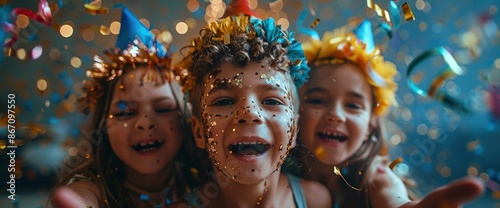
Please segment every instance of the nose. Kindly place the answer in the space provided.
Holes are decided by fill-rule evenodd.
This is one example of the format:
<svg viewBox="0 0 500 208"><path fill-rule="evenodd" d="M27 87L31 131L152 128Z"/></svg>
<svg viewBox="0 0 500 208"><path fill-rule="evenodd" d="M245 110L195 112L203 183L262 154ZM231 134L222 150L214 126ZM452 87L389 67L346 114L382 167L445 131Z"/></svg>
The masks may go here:
<svg viewBox="0 0 500 208"><path fill-rule="evenodd" d="M150 114L146 113L141 115L140 116L139 118L138 118L135 126L136 130L142 131L149 130L153 130L157 128L157 126L156 121L152 118Z"/></svg>
<svg viewBox="0 0 500 208"><path fill-rule="evenodd" d="M248 104L250 105L243 106L238 110L235 113L235 120L234 118L235 123L241 124L246 123L251 123L258 124L263 123L263 118L261 112L257 106L256 105Z"/></svg>
<svg viewBox="0 0 500 208"><path fill-rule="evenodd" d="M339 104L335 104L326 115L326 120L330 122L336 122L340 123L345 122L345 115L342 106Z"/></svg>

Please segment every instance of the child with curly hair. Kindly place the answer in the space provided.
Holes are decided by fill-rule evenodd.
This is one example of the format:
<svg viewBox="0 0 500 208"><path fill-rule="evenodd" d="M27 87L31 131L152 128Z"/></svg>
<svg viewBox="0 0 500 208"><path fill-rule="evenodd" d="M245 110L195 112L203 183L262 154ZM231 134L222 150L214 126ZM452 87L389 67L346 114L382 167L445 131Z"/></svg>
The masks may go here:
<svg viewBox="0 0 500 208"><path fill-rule="evenodd" d="M270 18L263 20L253 17L250 9L243 15L229 15L207 26L193 42L180 65L178 70L184 90L189 93L190 101L193 107L192 125L196 146L205 149L215 173L212 181L196 189L185 197L186 201L178 206L201 207L330 207L330 198L327 189L318 183L299 179L295 176L282 173L280 169L291 150L295 145L298 117L298 87L305 82L309 70L300 44ZM246 0L233 2L229 7L233 11L245 4Z"/></svg>

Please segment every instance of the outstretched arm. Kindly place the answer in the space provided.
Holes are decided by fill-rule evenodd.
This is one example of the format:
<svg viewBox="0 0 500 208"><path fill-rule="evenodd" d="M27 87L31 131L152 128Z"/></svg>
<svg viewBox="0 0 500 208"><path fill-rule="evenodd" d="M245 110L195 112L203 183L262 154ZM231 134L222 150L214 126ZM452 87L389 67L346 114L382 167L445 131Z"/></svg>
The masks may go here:
<svg viewBox="0 0 500 208"><path fill-rule="evenodd" d="M458 208L463 204L468 202L480 196L484 191L484 186L480 180L476 178L472 177L466 177L439 188L433 191L421 200L408 203L400 207L403 208L418 208L435 207Z"/></svg>
<svg viewBox="0 0 500 208"><path fill-rule="evenodd" d="M484 187L482 183L479 179L471 177L461 179L434 190L421 200L411 201L408 197L408 193L406 187L400 178L383 162L373 162L379 166L372 173L372 177L369 185L370 199L373 207L380 207L384 208L388 207L409 208L417 208L440 207L452 208L459 207L463 204L480 196L484 191Z"/></svg>
<svg viewBox="0 0 500 208"><path fill-rule="evenodd" d="M412 201L408 198L408 193L406 187L400 177L399 177L387 166L381 163L372 175L373 175L369 183L369 193L371 204L376 208L398 207Z"/></svg>
<svg viewBox="0 0 500 208"><path fill-rule="evenodd" d="M97 186L91 182L76 182L67 186L56 189L53 195L52 200L52 205L57 208L71 208L75 207L88 208L88 207L97 208L99 207L99 198Z"/></svg>

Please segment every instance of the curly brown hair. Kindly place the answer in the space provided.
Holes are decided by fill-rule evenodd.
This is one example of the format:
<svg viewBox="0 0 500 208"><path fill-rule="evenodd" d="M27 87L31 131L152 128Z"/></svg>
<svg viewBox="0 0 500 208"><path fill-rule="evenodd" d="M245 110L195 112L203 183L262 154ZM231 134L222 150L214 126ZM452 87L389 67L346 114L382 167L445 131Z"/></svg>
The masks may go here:
<svg viewBox="0 0 500 208"><path fill-rule="evenodd" d="M201 98L202 86L201 80L206 76L215 73L223 62L229 62L239 67L245 66L252 61L261 61L265 58L269 59L269 64L272 68L283 72L287 72L287 64L289 60L287 56L287 47L290 43L270 43L259 37L250 39L248 33L239 33L235 34L230 43L226 45L222 42L217 40L217 35L210 30L204 29L200 31L200 37L196 40L202 46L186 55L180 64L183 68L190 69L189 72L196 81L191 93L189 102L193 104L193 115L197 116L201 116L200 101L195 99ZM186 46L181 50L189 49L193 49L193 46ZM295 98L298 98L298 93L294 91Z"/></svg>

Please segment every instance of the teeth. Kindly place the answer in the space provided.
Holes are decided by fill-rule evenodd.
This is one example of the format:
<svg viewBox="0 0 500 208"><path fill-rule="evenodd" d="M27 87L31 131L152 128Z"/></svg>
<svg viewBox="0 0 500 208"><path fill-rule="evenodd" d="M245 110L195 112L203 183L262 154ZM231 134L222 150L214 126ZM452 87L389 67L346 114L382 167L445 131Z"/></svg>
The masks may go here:
<svg viewBox="0 0 500 208"><path fill-rule="evenodd" d="M324 131L320 132L325 135L336 137L342 137L343 135L339 133L335 133L337 132L333 133Z"/></svg>
<svg viewBox="0 0 500 208"><path fill-rule="evenodd" d="M260 145L264 145L265 143L257 141L238 141L240 142L236 142L231 145L256 145L256 144Z"/></svg>
<svg viewBox="0 0 500 208"><path fill-rule="evenodd" d="M158 143L160 144L164 142L160 140L155 140L157 141L146 142L138 143L131 145L134 147L138 147L138 146L142 147L148 145L155 145L153 144Z"/></svg>

